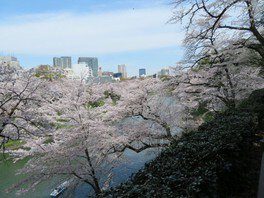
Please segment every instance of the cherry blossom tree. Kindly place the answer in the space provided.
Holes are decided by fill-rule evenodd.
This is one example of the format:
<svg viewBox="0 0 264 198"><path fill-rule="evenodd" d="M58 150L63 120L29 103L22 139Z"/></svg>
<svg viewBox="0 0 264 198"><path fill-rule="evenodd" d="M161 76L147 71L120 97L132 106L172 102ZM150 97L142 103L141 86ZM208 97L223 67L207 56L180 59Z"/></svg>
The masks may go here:
<svg viewBox="0 0 264 198"><path fill-rule="evenodd" d="M23 71L19 72L11 68L5 66L1 66L0 71L3 75L1 76L0 87L0 139L1 143L0 145L0 149L5 149L5 144L10 140L25 139L29 139L31 135L41 136L49 130L49 122L46 118L45 114L42 113L42 109L45 105L46 101L45 91L45 82L33 77L27 73Z"/></svg>
<svg viewBox="0 0 264 198"><path fill-rule="evenodd" d="M34 153L30 153L33 158L28 163L20 172L27 173L31 173L29 177L19 183L14 187L20 187L20 185L26 181L29 183L29 188L21 190L28 190L33 188L40 182L55 176L65 176L73 179L73 182L84 182L88 184L92 187L96 194L100 193L103 186L111 177L111 171L117 161L117 155L111 151L114 145L118 142L122 141L122 137L118 137L114 131L115 128L105 115L107 108L93 105L101 99L102 95L97 95L92 89L77 81L64 79L54 82L53 91L57 92L58 96L50 105L46 107L47 115L51 119L56 130L51 134L53 141L45 145L45 139L42 139L42 143L38 139L38 144L31 143L31 147L34 147ZM41 144L41 147L36 146Z"/></svg>
<svg viewBox="0 0 264 198"><path fill-rule="evenodd" d="M154 79L126 81L122 82L99 85L87 86L78 82L65 79L61 79L58 81L53 81L52 91L57 94L52 103L45 107L48 119L52 120L53 124L56 129L52 134L53 141L48 144L45 143L45 139L40 139L30 145L34 149L29 153L33 157L21 172L25 173L29 173L30 176L16 186L19 188L26 180L30 185L26 190L32 188L40 182L55 176L64 176L68 178L72 178L75 183L84 182L88 184L93 188L95 193L100 193L102 188L107 186L111 177L111 171L119 162L119 158L127 148L136 152L140 152L148 148L157 147L163 147L169 144L174 137L173 130L175 116L172 116L176 106L166 103L160 91L162 82ZM156 97L157 92L160 92L160 96Z"/></svg>
<svg viewBox="0 0 264 198"><path fill-rule="evenodd" d="M253 80L256 73L246 67L242 72L236 72L236 68L229 68L229 75L215 75L220 72L214 67L208 70L188 71L183 71L173 79L163 82L158 79L133 80L87 86L78 81L63 78L55 79L51 81L30 76L9 78L13 80L3 82L1 100L3 114L10 115L6 120L10 120L10 127L3 130L1 134L8 138L28 137L28 133L39 137L27 142L27 146L32 149L22 156L30 155L31 159L24 168L19 171L23 173L28 173L29 177L17 184L14 188L20 188L25 182L29 184L27 189L22 189L21 193L33 188L40 182L57 176L67 179L72 179L73 183L84 182L91 186L96 194L100 193L102 188L106 188L112 176L112 169L118 165L121 156L126 149L140 152L148 148L163 147L169 144L177 135L177 128L185 129L193 125L189 111L197 105L197 98L204 98L210 100L214 98L227 98L231 95L228 77L232 80L236 100L248 93L250 88L246 88L247 74ZM263 85L263 81L251 81L255 83L253 88ZM14 107L18 107L13 113L9 114ZM16 127L12 128L15 124L19 128L19 133ZM47 142L47 134L51 140ZM19 118L26 116L27 120ZM44 134L43 129L48 129ZM170 89L173 83L174 89ZM203 90L203 86L208 87Z"/></svg>
<svg viewBox="0 0 264 198"><path fill-rule="evenodd" d="M123 144L119 144L115 149L115 151L122 151L128 148L136 152L140 152L145 149L153 147L162 147L167 145L174 139L178 129L181 128L180 115L184 109L175 99L168 96L168 91L161 80L157 79L146 79L142 80L137 80L121 82L117 84L111 84L111 88L112 92L122 97L115 106L114 115L109 114L111 118L116 117L119 123L118 127L120 135L124 136L126 140Z"/></svg>
<svg viewBox="0 0 264 198"><path fill-rule="evenodd" d="M202 60L210 59L210 62L219 61L223 55L218 51L228 46L230 47L233 43L232 49L244 47L255 51L263 60L264 56L263 17L263 10L264 4L262 0L226 0L222 1L212 0L200 0L196 1L178 0L174 0L175 10L174 15L171 21L173 22L177 22L181 21L185 23L187 32L186 35L185 44L187 48L187 60L189 59L194 64L198 63Z"/></svg>
<svg viewBox="0 0 264 198"><path fill-rule="evenodd" d="M224 108L235 108L240 100L247 97L253 90L264 88L264 82L263 78L258 75L261 68L252 66L251 67L244 65L243 67L232 65L228 65L230 66L220 64L218 65L215 64L213 67L207 67L198 69L196 68L186 71L181 75L176 76L168 82L167 86L174 88L173 94L178 98L179 102L184 104L185 106L193 108L197 107L199 105L199 101L207 101L209 109L218 111Z"/></svg>

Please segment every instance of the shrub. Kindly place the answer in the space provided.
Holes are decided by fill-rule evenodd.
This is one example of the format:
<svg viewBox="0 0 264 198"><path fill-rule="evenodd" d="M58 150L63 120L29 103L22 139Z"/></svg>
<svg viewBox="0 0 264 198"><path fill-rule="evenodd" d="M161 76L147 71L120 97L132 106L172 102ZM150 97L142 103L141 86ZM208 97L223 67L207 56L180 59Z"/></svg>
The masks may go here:
<svg viewBox="0 0 264 198"><path fill-rule="evenodd" d="M198 107L191 112L191 115L195 116L193 117L198 117L203 115L204 114L209 111L207 108L207 102L205 101L203 102L199 102L199 103Z"/></svg>
<svg viewBox="0 0 264 198"><path fill-rule="evenodd" d="M22 147L26 142L22 140L9 140L5 145L5 149L16 150Z"/></svg>
<svg viewBox="0 0 264 198"><path fill-rule="evenodd" d="M260 128L264 128L264 89L260 89L252 92L250 96L242 101L240 103L238 106L240 109L248 110L248 111L256 113L258 117L259 126Z"/></svg>
<svg viewBox="0 0 264 198"><path fill-rule="evenodd" d="M243 183L245 179L241 173L245 172L248 166L247 155L250 149L256 124L255 119L252 113L244 112L227 112L217 115L214 120L204 124L196 131L185 134L179 139L175 141L154 160L146 164L144 169L140 171L129 181L120 185L120 186L107 192L101 196L120 197L212 197L225 197L235 192L243 190Z"/></svg>
<svg viewBox="0 0 264 198"><path fill-rule="evenodd" d="M116 104L117 101L120 100L121 96L111 91L105 90L107 91L104 91L105 98L109 98L110 97L113 102L113 104Z"/></svg>
<svg viewBox="0 0 264 198"><path fill-rule="evenodd" d="M42 143L45 144L50 144L55 143L55 142L52 136L48 136L44 142Z"/></svg>
<svg viewBox="0 0 264 198"><path fill-rule="evenodd" d="M105 103L103 100L99 100L97 101L93 101L95 102L89 101L87 106L89 107L87 108L94 108L103 106Z"/></svg>

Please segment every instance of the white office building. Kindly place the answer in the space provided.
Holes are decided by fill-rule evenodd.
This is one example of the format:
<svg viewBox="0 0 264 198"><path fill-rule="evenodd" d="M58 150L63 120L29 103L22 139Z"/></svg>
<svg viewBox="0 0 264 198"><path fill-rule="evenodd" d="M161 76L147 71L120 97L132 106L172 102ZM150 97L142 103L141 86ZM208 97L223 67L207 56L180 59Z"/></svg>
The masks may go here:
<svg viewBox="0 0 264 198"><path fill-rule="evenodd" d="M171 74L170 69L169 67L164 67L166 68L162 68L160 71L159 73L158 71L158 76L169 76Z"/></svg>
<svg viewBox="0 0 264 198"><path fill-rule="evenodd" d="M126 65L124 64L120 65L118 65L118 72L121 73L122 73L122 77L124 78L128 78L127 77Z"/></svg>
<svg viewBox="0 0 264 198"><path fill-rule="evenodd" d="M90 67L91 67L92 71L92 73L93 77L97 77L98 75L98 58L94 57L79 57L78 60L78 64L85 63Z"/></svg>
<svg viewBox="0 0 264 198"><path fill-rule="evenodd" d="M90 67L85 63L80 63L78 64L73 64L72 66L72 70L75 76L76 77L80 79L88 79L86 78L91 77L93 76L93 72L91 67Z"/></svg>
<svg viewBox="0 0 264 198"><path fill-rule="evenodd" d="M8 66L12 67L16 69L21 69L20 64L17 58L12 56L0 56L0 65L4 66Z"/></svg>

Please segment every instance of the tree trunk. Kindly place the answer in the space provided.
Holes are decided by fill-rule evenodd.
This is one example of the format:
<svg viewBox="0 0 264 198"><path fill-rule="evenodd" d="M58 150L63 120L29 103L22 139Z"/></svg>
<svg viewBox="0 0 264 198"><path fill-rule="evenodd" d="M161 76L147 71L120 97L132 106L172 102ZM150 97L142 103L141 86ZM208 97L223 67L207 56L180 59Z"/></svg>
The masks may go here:
<svg viewBox="0 0 264 198"><path fill-rule="evenodd" d="M100 187L98 179L97 179L95 171L91 161L91 158L90 158L88 149L86 148L85 150L86 158L90 167L91 171L91 176L93 181L93 185L92 186L96 194L100 194L102 192Z"/></svg>
<svg viewBox="0 0 264 198"><path fill-rule="evenodd" d="M226 75L230 89L231 95L228 100L229 101L228 108L233 109L236 107L235 96L236 96L233 83L229 73L229 71L226 67L225 69Z"/></svg>

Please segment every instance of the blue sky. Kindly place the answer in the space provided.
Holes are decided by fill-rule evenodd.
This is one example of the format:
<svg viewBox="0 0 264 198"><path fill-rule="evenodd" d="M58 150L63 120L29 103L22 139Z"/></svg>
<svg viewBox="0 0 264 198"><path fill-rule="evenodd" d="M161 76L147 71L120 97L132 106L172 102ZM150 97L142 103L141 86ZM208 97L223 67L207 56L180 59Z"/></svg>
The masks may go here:
<svg viewBox="0 0 264 198"><path fill-rule="evenodd" d="M52 56L72 56L74 64L79 56L94 56L98 57L100 66L105 70L116 71L118 64L127 64L128 73L130 76L137 75L139 68L146 68L148 74L154 73L163 67L168 66L172 66L182 58L183 52L181 45L182 40L184 36L184 32L179 24L165 24L172 15L172 5L170 5L171 0L0 0L0 52L5 55L9 54L13 54L18 57L22 65L29 68L42 64L52 64Z"/></svg>

